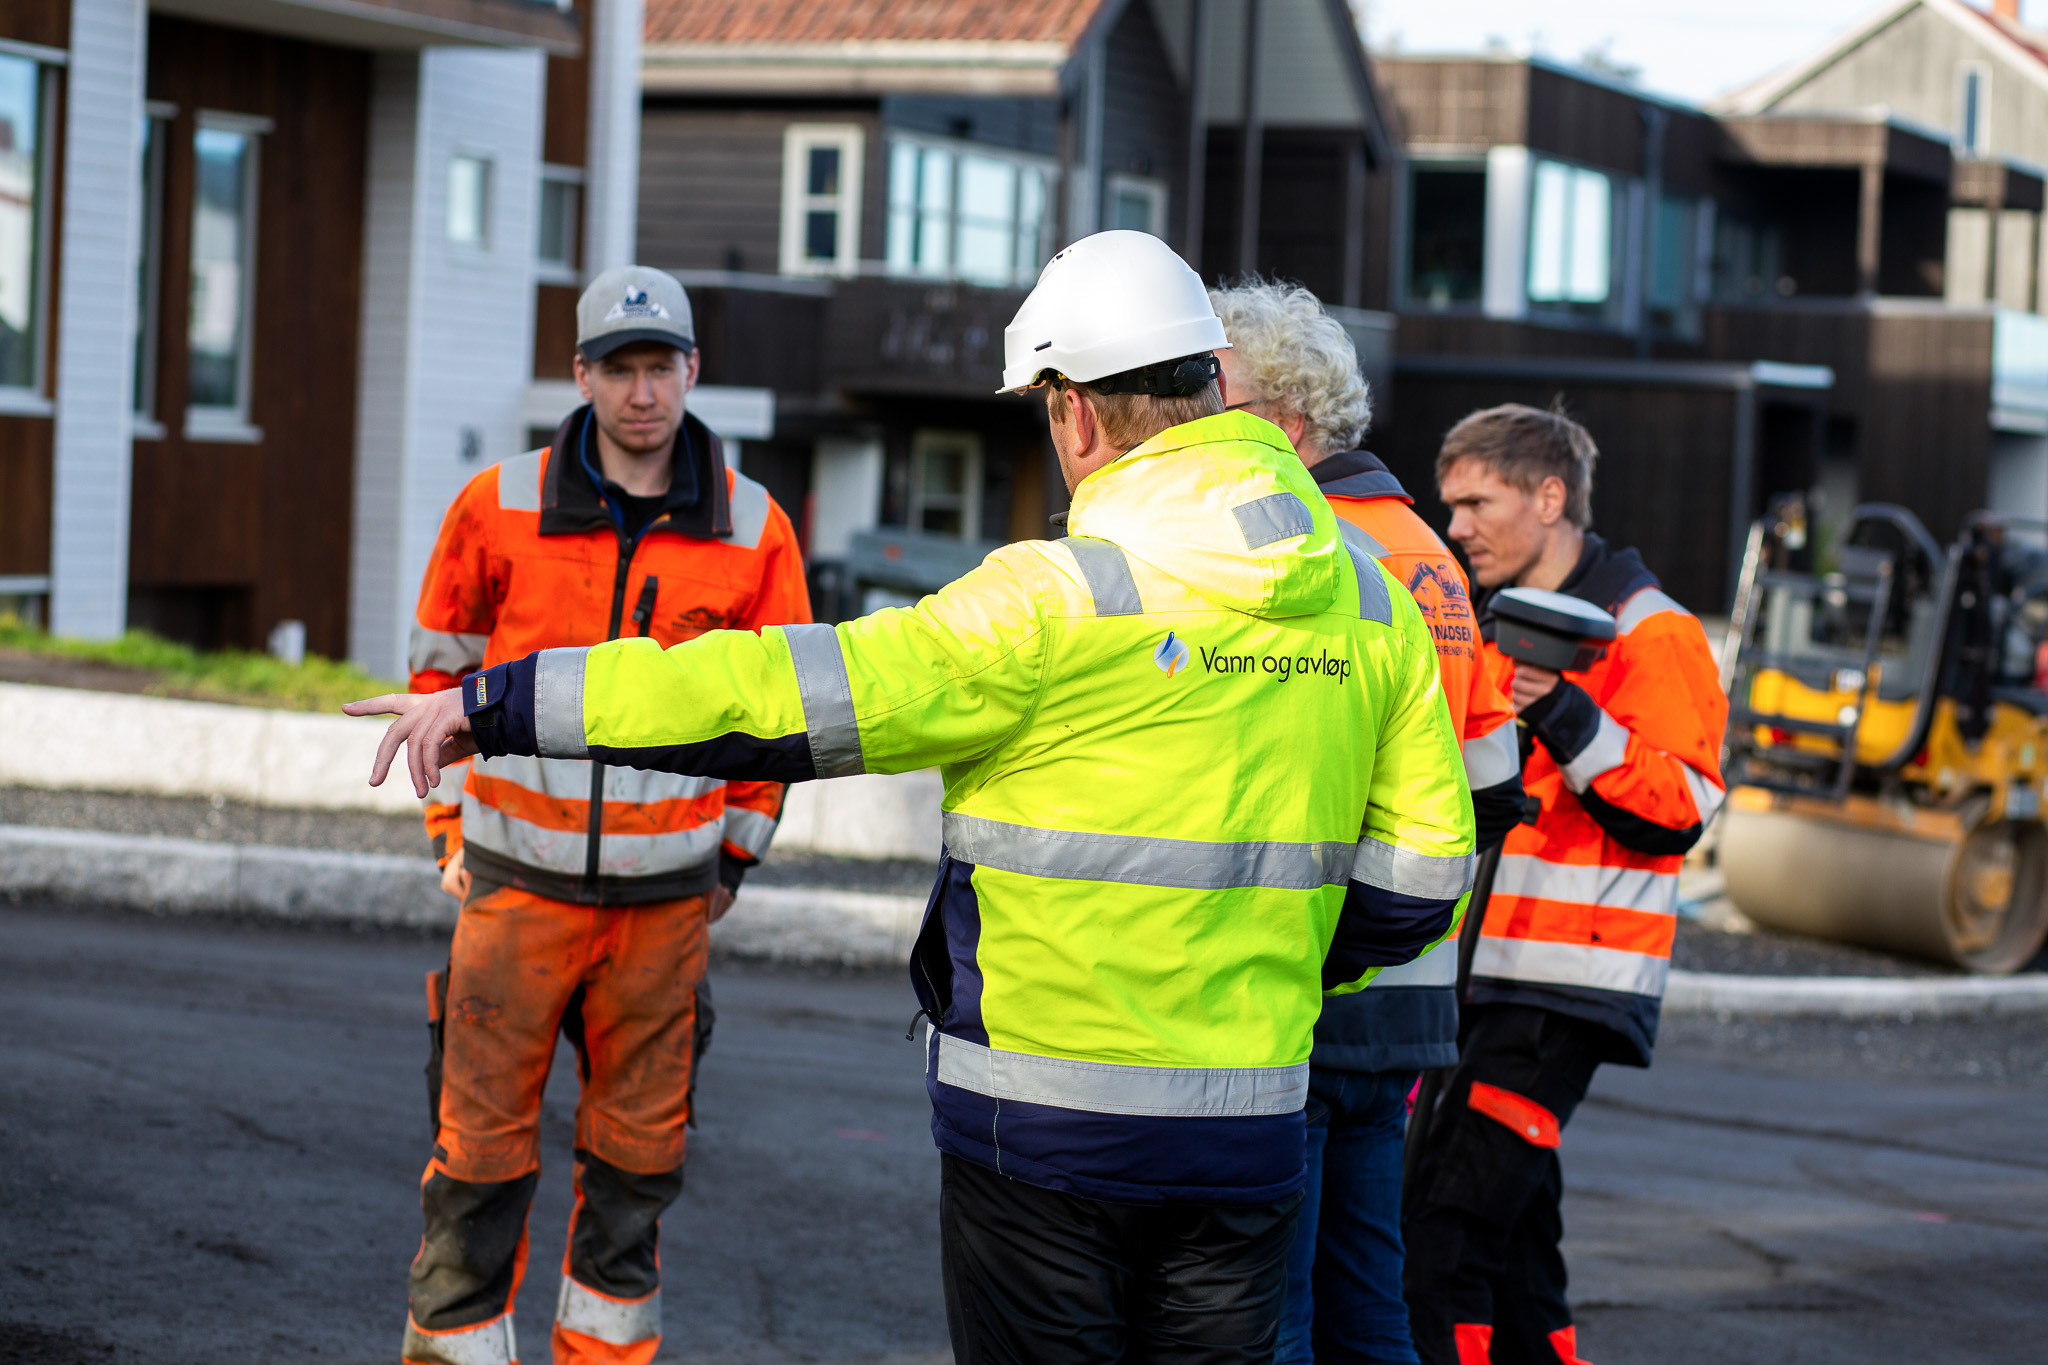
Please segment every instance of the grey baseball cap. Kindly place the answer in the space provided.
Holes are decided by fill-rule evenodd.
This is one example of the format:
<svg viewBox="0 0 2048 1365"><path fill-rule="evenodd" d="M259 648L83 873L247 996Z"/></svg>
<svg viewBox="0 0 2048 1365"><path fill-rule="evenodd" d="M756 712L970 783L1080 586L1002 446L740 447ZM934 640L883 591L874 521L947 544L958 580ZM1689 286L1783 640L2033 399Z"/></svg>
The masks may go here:
<svg viewBox="0 0 2048 1365"><path fill-rule="evenodd" d="M586 359L594 361L624 346L639 342L659 342L689 353L695 349L693 314L683 285L664 271L634 265L610 269L599 275L582 294L577 307L577 346Z"/></svg>

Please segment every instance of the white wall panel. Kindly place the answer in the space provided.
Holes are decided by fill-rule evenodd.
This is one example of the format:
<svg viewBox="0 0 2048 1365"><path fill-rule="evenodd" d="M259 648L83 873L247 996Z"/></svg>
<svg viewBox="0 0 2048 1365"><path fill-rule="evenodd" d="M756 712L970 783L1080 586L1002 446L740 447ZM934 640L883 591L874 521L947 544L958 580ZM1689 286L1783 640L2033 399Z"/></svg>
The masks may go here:
<svg viewBox="0 0 2048 1365"><path fill-rule="evenodd" d="M545 66L540 53L431 49L416 58L380 57L373 97L371 167L366 249L351 656L374 670L400 676L419 586L447 506L469 478L523 447L522 402L531 371L535 270L534 258ZM489 160L487 233L480 247L451 242L448 231L449 165L458 154Z"/></svg>
<svg viewBox="0 0 2048 1365"><path fill-rule="evenodd" d="M59 633L94 639L117 637L125 627L129 536L136 267L140 228L139 163L147 15L143 0L73 0L64 146L64 212L60 232L61 284L56 308L54 493L52 510L51 627Z"/></svg>

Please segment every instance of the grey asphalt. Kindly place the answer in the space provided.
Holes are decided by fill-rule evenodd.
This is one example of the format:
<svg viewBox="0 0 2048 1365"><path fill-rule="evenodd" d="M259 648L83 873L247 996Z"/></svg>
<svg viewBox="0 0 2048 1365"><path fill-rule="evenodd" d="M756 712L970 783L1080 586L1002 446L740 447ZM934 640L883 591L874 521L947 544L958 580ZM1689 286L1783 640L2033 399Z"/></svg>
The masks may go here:
<svg viewBox="0 0 2048 1365"><path fill-rule="evenodd" d="M422 976L446 951L433 939L0 905L0 1362L394 1361L406 1263L417 1241L416 1181L427 1150ZM1693 1021L1671 1031L1651 1072L1605 1069L1566 1138L1568 1244L1585 1358L1603 1365L1745 1362L2029 1362L2048 1355L2048 1062L2031 1023L1855 1026ZM936 1173L915 1047L902 1039L913 1005L896 975L837 977L729 963L716 968L720 1031L704 1070L685 1195L664 1223L666 1361L749 1365L947 1360L934 1233ZM573 1072L558 1068L542 1127L547 1163L520 1319L528 1362L542 1360L566 1214Z"/></svg>

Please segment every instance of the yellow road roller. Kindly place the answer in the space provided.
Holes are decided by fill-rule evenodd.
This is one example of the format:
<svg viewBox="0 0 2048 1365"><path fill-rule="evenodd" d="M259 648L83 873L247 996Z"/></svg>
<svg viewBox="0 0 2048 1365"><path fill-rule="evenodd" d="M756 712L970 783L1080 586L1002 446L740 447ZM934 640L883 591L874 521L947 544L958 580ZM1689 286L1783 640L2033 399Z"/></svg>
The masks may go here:
<svg viewBox="0 0 2048 1365"><path fill-rule="evenodd" d="M1731 709L1724 769L1730 789L1717 851L1730 902L1759 925L1920 957L1988 974L2011 973L2033 961L2048 936L2048 829L2043 806L2048 754L2048 524L1975 513L1945 551L1909 510L1879 503L1858 506L1835 547L1813 546L1801 504L1788 498L1751 528L1723 662Z"/></svg>

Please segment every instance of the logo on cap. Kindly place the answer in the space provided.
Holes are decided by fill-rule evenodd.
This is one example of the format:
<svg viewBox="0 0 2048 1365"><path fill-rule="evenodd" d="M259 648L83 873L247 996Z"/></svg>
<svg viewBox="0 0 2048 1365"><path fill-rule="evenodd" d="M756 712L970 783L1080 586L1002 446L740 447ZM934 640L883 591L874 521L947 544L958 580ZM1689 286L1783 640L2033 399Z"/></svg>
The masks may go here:
<svg viewBox="0 0 2048 1365"><path fill-rule="evenodd" d="M614 304L603 320L609 322L630 318L653 318L668 319L671 315L663 305L650 299L647 289L629 286L620 301Z"/></svg>

